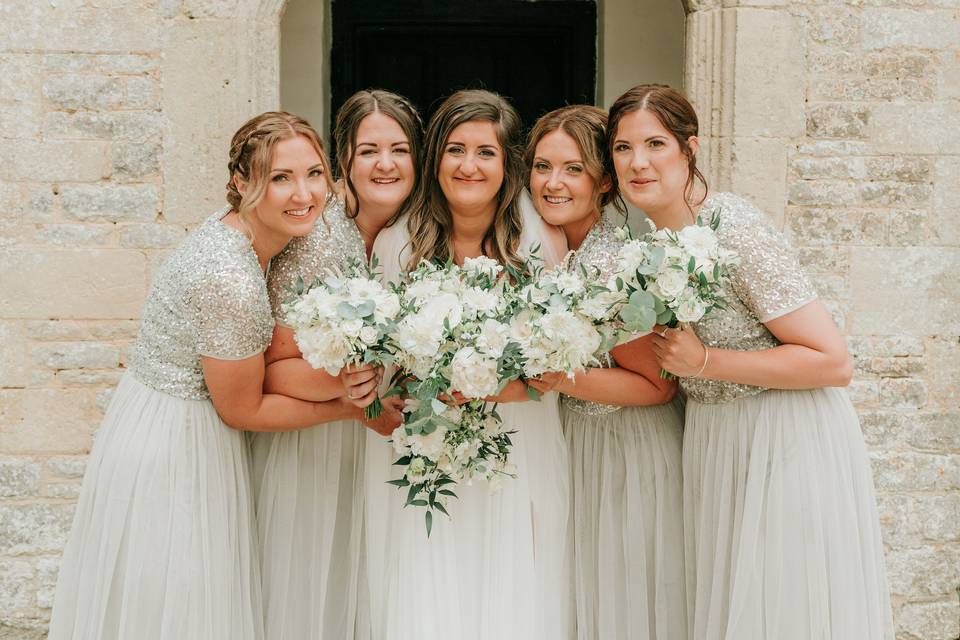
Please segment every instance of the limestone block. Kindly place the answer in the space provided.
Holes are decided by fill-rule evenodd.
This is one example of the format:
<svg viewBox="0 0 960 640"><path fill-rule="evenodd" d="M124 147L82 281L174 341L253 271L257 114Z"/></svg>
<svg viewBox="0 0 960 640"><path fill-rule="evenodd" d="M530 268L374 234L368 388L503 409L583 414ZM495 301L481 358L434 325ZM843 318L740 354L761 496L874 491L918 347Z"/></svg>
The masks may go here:
<svg viewBox="0 0 960 640"><path fill-rule="evenodd" d="M848 392L853 403L858 407L876 404L879 397L879 381L875 380L854 379L848 387ZM842 328L842 324L838 323Z"/></svg>
<svg viewBox="0 0 960 640"><path fill-rule="evenodd" d="M118 348L108 344L92 342L76 342L72 343L46 343L33 347L32 354L34 362L41 366L56 369L99 368L111 368L119 365L120 353Z"/></svg>
<svg viewBox="0 0 960 640"><path fill-rule="evenodd" d="M31 563L25 560L9 559L2 559L0 563L0 611L4 611L8 615L15 611L27 609L32 605L33 601L31 585L35 577L35 572Z"/></svg>
<svg viewBox="0 0 960 640"><path fill-rule="evenodd" d="M212 17L231 17L236 16L239 4L238 0L183 0L181 11L191 18Z"/></svg>
<svg viewBox="0 0 960 640"><path fill-rule="evenodd" d="M40 464L29 459L6 457L0 457L0 498L12 498L37 495L40 482Z"/></svg>
<svg viewBox="0 0 960 640"><path fill-rule="evenodd" d="M95 394L85 389L46 389L0 390L0 450L12 454L24 452L77 453L88 453L92 439L92 434L100 421L100 412L95 404Z"/></svg>
<svg viewBox="0 0 960 640"><path fill-rule="evenodd" d="M785 180L787 163L787 153L783 141L778 139L744 138L735 138L732 146L731 163L731 190L736 193L750 200L770 217L777 228L782 228L786 198Z"/></svg>
<svg viewBox="0 0 960 640"><path fill-rule="evenodd" d="M890 547L900 547L919 546L923 541L923 514L930 506L924 501L928 496L919 497L914 495L881 493L877 497L878 510L884 543Z"/></svg>
<svg viewBox="0 0 960 640"><path fill-rule="evenodd" d="M111 155L113 171L112 178L126 181L141 179L159 174L161 149L159 144L153 143L118 143L111 144Z"/></svg>
<svg viewBox="0 0 960 640"><path fill-rule="evenodd" d="M48 113L44 120L44 132L46 136L52 138L101 140L105 139L141 142L159 139L161 131L161 113L152 111L123 111L119 112L79 112L75 113L55 112Z"/></svg>
<svg viewBox="0 0 960 640"><path fill-rule="evenodd" d="M798 153L802 155L820 157L832 157L862 155L866 155L870 153L870 147L866 142L851 140L809 140L809 139L798 145Z"/></svg>
<svg viewBox="0 0 960 640"><path fill-rule="evenodd" d="M160 108L160 87L158 81L150 77L139 76L130 78L125 81L125 95L124 104L127 108L136 109L156 110Z"/></svg>
<svg viewBox="0 0 960 640"><path fill-rule="evenodd" d="M788 138L802 135L804 130L805 68L805 42L802 19L787 12L745 8L736 10L736 58L734 98L735 106L733 132L736 137L769 137ZM760 77L766 78L764 82L755 82ZM769 69L777 69L776 74L770 74Z"/></svg>
<svg viewBox="0 0 960 640"><path fill-rule="evenodd" d="M941 455L913 452L872 452L871 457L875 485L879 491L955 491L960 488L960 460L957 456Z"/></svg>
<svg viewBox="0 0 960 640"><path fill-rule="evenodd" d="M93 141L48 140L40 141L23 139L11 144L0 145L0 180L21 181L75 181L82 182L99 180L105 173L105 143Z"/></svg>
<svg viewBox="0 0 960 640"><path fill-rule="evenodd" d="M44 225L36 230L34 237L37 244L69 247L86 246L103 246L109 244L114 236L114 225L110 224L55 224L51 225Z"/></svg>
<svg viewBox="0 0 960 640"><path fill-rule="evenodd" d="M852 7L838 7L826 6L813 8L809 12L809 22L808 31L810 38L814 41L849 50L859 46L860 36L860 18Z"/></svg>
<svg viewBox="0 0 960 640"><path fill-rule="evenodd" d="M147 52L157 50L160 43L159 20L145 19L142 12L119 12L112 9L98 9L87 7L77 7L79 0L59 0L55 3L29 0L5 0L0 6L0 24L17 24L18 28L0 30L0 50L43 50L108 53Z"/></svg>
<svg viewBox="0 0 960 640"><path fill-rule="evenodd" d="M836 246L827 246L825 247L796 247L796 251L801 264L809 273L831 273L846 274L849 269L848 255L845 248ZM793 214L788 212L788 218Z"/></svg>
<svg viewBox="0 0 960 640"><path fill-rule="evenodd" d="M111 54L95 54L71 52L72 53L47 53L42 57L41 64L45 71L62 73L91 72L108 75L113 74L131 74L148 73L159 68L159 55L125 53Z"/></svg>
<svg viewBox="0 0 960 640"><path fill-rule="evenodd" d="M19 322L11 320L0 320L0 387L25 387L29 378L28 372L30 367L23 328Z"/></svg>
<svg viewBox="0 0 960 640"><path fill-rule="evenodd" d="M840 103L813 104L807 109L806 122L806 132L810 137L819 138L863 138L870 118L870 112L866 107Z"/></svg>
<svg viewBox="0 0 960 640"><path fill-rule="evenodd" d="M855 54L863 58L862 70L865 75L873 77L896 78L923 78L930 77L934 70L934 60L929 54L905 49L896 49L892 50L871 52L865 55L861 54Z"/></svg>
<svg viewBox="0 0 960 640"><path fill-rule="evenodd" d="M930 158L925 157L896 155L892 156L871 157L863 159L866 176L872 180L890 180L900 182L917 182L924 183L928 182L933 172L933 164Z"/></svg>
<svg viewBox="0 0 960 640"><path fill-rule="evenodd" d="M935 602L913 602L905 604L899 611L896 620L898 634L896 638L906 640L954 640L960 636L960 609L956 597L952 597Z"/></svg>
<svg viewBox="0 0 960 640"><path fill-rule="evenodd" d="M960 245L960 194L960 156L947 156L936 158L933 172L934 176L931 208L932 216L931 224L938 239L938 243L954 246Z"/></svg>
<svg viewBox="0 0 960 640"><path fill-rule="evenodd" d="M953 123L960 122L960 102L905 103L879 103L872 106L869 124L866 128L866 135L873 141L875 150L880 153L933 155L938 154L960 154L960 128Z"/></svg>
<svg viewBox="0 0 960 640"><path fill-rule="evenodd" d="M18 104L39 102L40 90L40 77L35 71L37 63L37 56L23 53L0 53L0 103ZM0 6L0 16L4 9Z"/></svg>
<svg viewBox="0 0 960 640"><path fill-rule="evenodd" d="M177 246L186 236L185 228L168 224L132 224L123 226L120 236L121 245L126 247L147 248L168 248Z"/></svg>
<svg viewBox="0 0 960 640"><path fill-rule="evenodd" d="M884 406L903 409L914 409L921 408L926 404L927 394L926 384L921 380L913 378L889 378L881 380L880 391L880 401Z"/></svg>
<svg viewBox="0 0 960 640"><path fill-rule="evenodd" d="M960 98L960 50L942 52L939 58L939 64L937 70L937 95L941 100L956 99Z"/></svg>
<svg viewBox="0 0 960 640"><path fill-rule="evenodd" d="M864 179L867 174L865 159L860 157L797 157L791 161L790 168L798 177L805 180L826 179Z"/></svg>
<svg viewBox="0 0 960 640"><path fill-rule="evenodd" d="M905 416L904 421L910 427L905 430L907 444L917 449L932 451L960 451L960 412L955 410L930 413L923 413Z"/></svg>
<svg viewBox="0 0 960 640"><path fill-rule="evenodd" d="M861 16L861 45L866 49L914 48L919 49L948 49L960 46L960 19L954 11L942 10L932 10L921 11L909 9L881 8L865 8Z"/></svg>
<svg viewBox="0 0 960 640"><path fill-rule="evenodd" d="M146 291L144 256L138 251L100 249L43 251L14 249L0 252L0 272L4 273L3 292L6 303L5 314L12 318L61 317L66 318L139 318Z"/></svg>
<svg viewBox="0 0 960 640"><path fill-rule="evenodd" d="M788 219L788 227L797 245L837 244L852 245L870 245L881 244L886 237L886 216L882 213L867 209L855 209L806 208L792 211Z"/></svg>
<svg viewBox="0 0 960 640"><path fill-rule="evenodd" d="M19 505L0 506L0 554L13 555L61 552L65 545L74 510L73 505L53 504L27 504Z"/></svg>
<svg viewBox="0 0 960 640"><path fill-rule="evenodd" d="M37 603L40 608L50 609L53 603L57 578L60 564L59 557L41 557L36 560L36 565L38 580Z"/></svg>
<svg viewBox="0 0 960 640"><path fill-rule="evenodd" d="M130 340L136 336L139 328L139 322L134 320L82 321L59 319L57 320L38 320L26 322L26 332L32 340L57 341L108 340Z"/></svg>
<svg viewBox="0 0 960 640"><path fill-rule="evenodd" d="M26 187L26 198L22 209L24 221L34 223L47 223L57 221L56 191L59 187L54 185L33 186Z"/></svg>
<svg viewBox="0 0 960 640"><path fill-rule="evenodd" d="M858 183L849 181L829 180L807 180L802 181L791 181L789 185L788 203L793 205L846 206L858 204L860 200L860 191Z"/></svg>
<svg viewBox="0 0 960 640"><path fill-rule="evenodd" d="M895 210L890 212L888 244L898 246L919 246L937 244L938 231L926 210L909 210L903 211Z"/></svg>
<svg viewBox="0 0 960 640"><path fill-rule="evenodd" d="M902 595L933 597L952 595L960 580L960 546L945 545L936 547L928 546L912 549L895 549L886 553L886 561L891 594Z"/></svg>
<svg viewBox="0 0 960 640"><path fill-rule="evenodd" d="M932 99L936 93L936 81L932 78L885 78L871 77L861 78L839 77L820 77L811 78L808 90L808 96L811 101L850 101L859 102L893 100L897 99L923 101Z"/></svg>
<svg viewBox="0 0 960 640"><path fill-rule="evenodd" d="M74 219L84 221L154 221L160 209L158 188L153 185L132 185L98 184L96 185L72 185L63 187L61 193L61 201L65 215Z"/></svg>
<svg viewBox="0 0 960 640"><path fill-rule="evenodd" d="M960 519L960 494L954 492L944 495L925 496L919 499L921 512L923 516L923 534L926 539L936 542L960 541L960 528L956 527Z"/></svg>
<svg viewBox="0 0 960 640"><path fill-rule="evenodd" d="M79 75L48 75L42 86L43 96L57 107L70 110L83 109L106 110L116 108L121 103L123 96L123 82L120 78L114 77L83 74Z"/></svg>
<svg viewBox="0 0 960 640"><path fill-rule="evenodd" d="M55 376L56 381L65 386L86 385L99 386L108 385L112 387L118 384L124 373L123 369L94 370L88 369L80 369L78 370L66 370L58 371Z"/></svg>
<svg viewBox="0 0 960 640"><path fill-rule="evenodd" d="M39 135L42 124L42 113L36 105L14 104L0 106L0 138L34 138Z"/></svg>
<svg viewBox="0 0 960 640"><path fill-rule="evenodd" d="M71 499L76 500L80 495L82 487L82 483L49 483L45 485L42 493L44 497L64 499Z"/></svg>
<svg viewBox="0 0 960 640"><path fill-rule="evenodd" d="M71 479L77 479L82 478L86 467L87 456L54 456L47 459L45 463L45 468L48 474L56 478Z"/></svg>
<svg viewBox="0 0 960 640"><path fill-rule="evenodd" d="M926 372L925 362L922 358L906 357L878 358L859 358L856 363L857 374L863 374L882 377L903 378L920 375Z"/></svg>
<svg viewBox="0 0 960 640"><path fill-rule="evenodd" d="M955 275L960 269L960 249L953 248L919 247L883 248L853 247L851 251L852 315L851 333L862 335L960 335L960 311L955 303Z"/></svg>
<svg viewBox="0 0 960 640"><path fill-rule="evenodd" d="M884 181L882 182L865 182L860 185L861 200L865 205L889 207L923 207L929 203L932 192L931 185L922 183Z"/></svg>
<svg viewBox="0 0 960 640"><path fill-rule="evenodd" d="M951 335L944 335L927 338L926 343L928 365L931 370L936 372L936 376L931 376L928 382L929 388L929 400L931 407L938 407L950 410L954 410L960 406L960 341L955 333ZM960 421L955 426L960 432Z"/></svg>
<svg viewBox="0 0 960 640"><path fill-rule="evenodd" d="M870 446L879 449L891 449L904 439L905 422L906 418L900 412L884 410L882 411L865 411L859 413L861 427L865 441Z"/></svg>

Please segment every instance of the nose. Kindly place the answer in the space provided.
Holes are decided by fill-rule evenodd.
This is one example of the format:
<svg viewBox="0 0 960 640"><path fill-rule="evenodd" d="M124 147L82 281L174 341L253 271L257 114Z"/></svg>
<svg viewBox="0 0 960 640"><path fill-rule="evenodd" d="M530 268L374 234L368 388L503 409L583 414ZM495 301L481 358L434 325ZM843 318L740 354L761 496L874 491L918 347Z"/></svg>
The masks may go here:
<svg viewBox="0 0 960 640"><path fill-rule="evenodd" d="M563 186L563 175L560 168L555 168L550 174L548 180L546 184L547 189L552 190L560 190Z"/></svg>
<svg viewBox="0 0 960 640"><path fill-rule="evenodd" d="M468 153L464 155L460 168L461 172L465 175L471 175L475 172L477 165L477 161L473 154Z"/></svg>
<svg viewBox="0 0 960 640"><path fill-rule="evenodd" d="M379 154L378 153L376 168L386 171L391 169L394 167L395 163L390 149L386 149Z"/></svg>
<svg viewBox="0 0 960 640"><path fill-rule="evenodd" d="M303 203L309 202L311 199L310 192L306 180L301 178L296 180L294 183L294 190L291 198L296 202Z"/></svg>
<svg viewBox="0 0 960 640"><path fill-rule="evenodd" d="M646 168L650 165L648 159L645 153L640 149L636 149L631 157L630 166L635 172Z"/></svg>

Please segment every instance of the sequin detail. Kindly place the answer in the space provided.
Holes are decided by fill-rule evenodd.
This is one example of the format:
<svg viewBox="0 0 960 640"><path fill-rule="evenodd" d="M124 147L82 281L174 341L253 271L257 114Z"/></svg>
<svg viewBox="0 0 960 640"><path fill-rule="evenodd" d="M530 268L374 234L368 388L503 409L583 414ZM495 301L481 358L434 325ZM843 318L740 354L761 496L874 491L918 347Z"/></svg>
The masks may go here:
<svg viewBox="0 0 960 640"><path fill-rule="evenodd" d="M693 326L698 336L709 347L749 351L768 349L782 344L762 324L801 307L817 298L817 293L782 234L775 230L767 217L747 201L731 193L720 193L710 197L703 205L702 212L719 211L721 222L717 232L721 246L739 253L739 264L730 269L730 280L725 289L727 308L714 310ZM702 403L724 403L763 392L766 388L723 381L684 377L679 383L688 396Z"/></svg>
<svg viewBox="0 0 960 640"><path fill-rule="evenodd" d="M615 236L618 225L605 215L590 230L578 250L571 252L573 259L567 258L571 269L578 269L582 266L587 268L590 274L595 269L599 269L599 278L603 281L608 280L616 270L616 259L623 242ZM578 414L595 416L610 414L618 411L623 407L608 404L589 401L561 394L561 401L566 408ZM612 368L618 366L608 354L598 354L599 368Z"/></svg>
<svg viewBox="0 0 960 640"><path fill-rule="evenodd" d="M210 398L203 375L200 356L231 360L240 360L264 351L271 341L273 327L265 281L255 253L249 241L243 234L220 221L231 208L227 207L203 221L169 257L158 272L146 303L137 340L132 351L130 367L137 379L151 388L180 398L202 400Z"/></svg>
<svg viewBox="0 0 960 640"><path fill-rule="evenodd" d="M366 258L365 247L355 222L346 216L344 201L338 197L331 197L323 213L322 219L318 220L312 232L306 236L293 239L282 252L272 260L267 286L272 310L277 323L283 325L282 303L292 295L291 290L299 277L308 285L319 275L323 275L331 270L342 271L347 267L351 258L364 262Z"/></svg>

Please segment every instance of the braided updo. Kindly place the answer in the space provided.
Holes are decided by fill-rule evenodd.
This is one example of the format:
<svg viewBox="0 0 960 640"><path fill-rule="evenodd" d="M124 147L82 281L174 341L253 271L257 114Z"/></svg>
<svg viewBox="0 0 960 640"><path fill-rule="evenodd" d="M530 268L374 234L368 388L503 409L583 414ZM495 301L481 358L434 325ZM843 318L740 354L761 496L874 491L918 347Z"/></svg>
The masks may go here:
<svg viewBox="0 0 960 640"><path fill-rule="evenodd" d="M310 142L322 160L325 179L330 191L332 186L328 162L323 143L317 132L306 120L292 113L271 111L263 113L249 120L234 134L231 142L228 166L230 177L226 186L226 200L237 213L245 227L250 228L248 217L264 197L269 180L274 147L282 140L302 136ZM236 179L248 184L245 193L241 194L237 188Z"/></svg>

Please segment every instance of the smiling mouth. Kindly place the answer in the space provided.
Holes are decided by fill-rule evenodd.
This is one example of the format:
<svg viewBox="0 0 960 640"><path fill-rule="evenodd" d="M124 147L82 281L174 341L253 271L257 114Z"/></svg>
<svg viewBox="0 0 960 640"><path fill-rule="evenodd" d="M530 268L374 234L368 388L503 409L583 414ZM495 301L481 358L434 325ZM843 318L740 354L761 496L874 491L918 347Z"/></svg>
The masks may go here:
<svg viewBox="0 0 960 640"><path fill-rule="evenodd" d="M481 179L476 179L462 178L458 177L453 179L455 179L455 180L466 183L471 184L478 184L484 181Z"/></svg>
<svg viewBox="0 0 960 640"><path fill-rule="evenodd" d="M393 184L399 182L400 178L372 178L372 182L376 184L385 185Z"/></svg>
<svg viewBox="0 0 960 640"><path fill-rule="evenodd" d="M284 213L293 217L302 218L308 216L315 206L311 205L305 208L293 210L285 210Z"/></svg>
<svg viewBox="0 0 960 640"><path fill-rule="evenodd" d="M548 196L546 195L542 197L545 201L551 204L556 204L556 205L568 203L573 200L569 197L555 196Z"/></svg>
<svg viewBox="0 0 960 640"><path fill-rule="evenodd" d="M644 186L652 183L656 181L652 179L635 179L631 181L631 183L640 186Z"/></svg>

